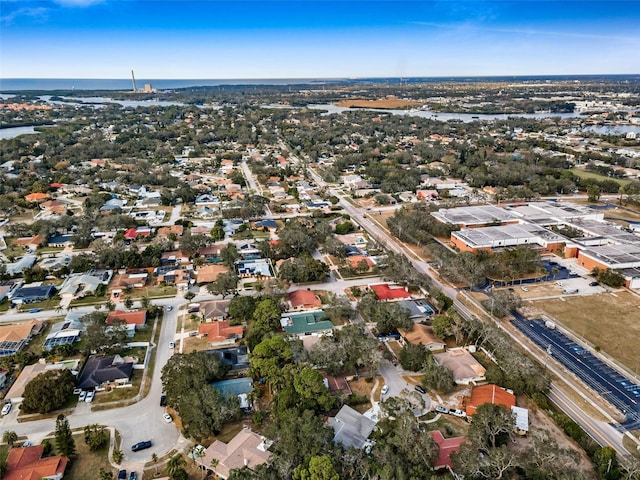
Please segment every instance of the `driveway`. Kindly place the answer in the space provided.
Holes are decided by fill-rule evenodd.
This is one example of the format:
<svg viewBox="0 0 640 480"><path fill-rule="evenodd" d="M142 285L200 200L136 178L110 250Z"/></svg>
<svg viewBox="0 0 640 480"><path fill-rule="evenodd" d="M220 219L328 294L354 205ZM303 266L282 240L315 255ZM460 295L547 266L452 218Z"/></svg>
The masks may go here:
<svg viewBox="0 0 640 480"><path fill-rule="evenodd" d="M389 390L387 394L383 395L380 399L385 400L391 397L401 397L407 399L416 407L413 411L416 416L421 416L430 410L431 406L431 400L428 394L422 394L416 391L413 384L408 383L402 377L405 372L399 367L394 366L390 361L383 360L377 371L384 377L385 384L389 386Z"/></svg>
<svg viewBox="0 0 640 480"><path fill-rule="evenodd" d="M151 347L155 356L155 365L151 381L151 387L147 396L131 406L91 412L89 408L90 404L80 404L73 413L67 417L72 428L79 428L94 423L115 427L120 433L122 440L122 447L129 470L135 466L141 472L145 462L150 461L152 453L162 456L174 448L180 436L174 423L167 424L161 416L166 410L158 404L162 392L161 375L162 368L167 362L172 353L168 343L173 340L176 329L178 305L187 301L178 297L158 303L175 305L171 312L165 312L159 338L159 344ZM16 413L12 413L0 420L0 427L3 431L12 430L21 435L27 436L33 443L39 443L47 436L55 431L55 419L18 423ZM132 453L130 449L131 445L144 440L150 440L154 443L150 449Z"/></svg>

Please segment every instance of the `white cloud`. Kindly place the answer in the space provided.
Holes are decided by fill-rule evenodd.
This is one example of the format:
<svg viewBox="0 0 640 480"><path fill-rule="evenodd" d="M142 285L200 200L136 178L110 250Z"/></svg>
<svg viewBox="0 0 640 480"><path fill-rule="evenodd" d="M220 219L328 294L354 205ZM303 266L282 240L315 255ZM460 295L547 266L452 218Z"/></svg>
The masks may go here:
<svg viewBox="0 0 640 480"><path fill-rule="evenodd" d="M86 7L105 2L102 0L54 0L55 3L62 6L71 7Z"/></svg>
<svg viewBox="0 0 640 480"><path fill-rule="evenodd" d="M38 7L34 8L30 7L25 7L14 10L14 11L0 17L0 23L7 25L11 24L16 19L20 17L29 17L35 19L43 20L47 17L48 9L43 7Z"/></svg>

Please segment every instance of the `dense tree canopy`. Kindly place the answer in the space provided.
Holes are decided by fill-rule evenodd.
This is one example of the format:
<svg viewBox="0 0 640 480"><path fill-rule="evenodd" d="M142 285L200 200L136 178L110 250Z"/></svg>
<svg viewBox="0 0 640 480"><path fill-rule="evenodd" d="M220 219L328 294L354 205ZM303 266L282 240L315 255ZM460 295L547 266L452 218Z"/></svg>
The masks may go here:
<svg viewBox="0 0 640 480"><path fill-rule="evenodd" d="M25 386L21 408L26 413L48 413L60 408L66 403L73 391L75 383L75 378L71 372L67 369L62 369L58 370L49 370L39 374Z"/></svg>

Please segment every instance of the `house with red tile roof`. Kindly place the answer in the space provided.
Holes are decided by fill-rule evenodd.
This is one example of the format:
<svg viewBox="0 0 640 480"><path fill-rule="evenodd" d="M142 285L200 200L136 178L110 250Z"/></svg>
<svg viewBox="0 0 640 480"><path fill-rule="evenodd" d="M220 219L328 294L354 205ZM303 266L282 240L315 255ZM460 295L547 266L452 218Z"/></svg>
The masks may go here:
<svg viewBox="0 0 640 480"><path fill-rule="evenodd" d="M243 325L230 326L229 321L224 320L222 321L217 321L201 323L198 328L198 338L207 337L208 345L219 345L234 344L239 339L243 337L244 329Z"/></svg>
<svg viewBox="0 0 640 480"><path fill-rule="evenodd" d="M219 275L223 273L227 273L229 269L226 265L220 264L216 264L212 265L206 265L199 267L196 272L196 282L200 284L215 282Z"/></svg>
<svg viewBox="0 0 640 480"><path fill-rule="evenodd" d="M444 341L436 335L432 327L418 323L413 325L412 330L398 329L398 331L404 340L405 342L417 345L423 345L428 351L435 352L445 351L446 345Z"/></svg>
<svg viewBox="0 0 640 480"><path fill-rule="evenodd" d="M126 230L124 234L124 238L130 240L134 240L137 238L138 234L136 228L131 228L127 230Z"/></svg>
<svg viewBox="0 0 640 480"><path fill-rule="evenodd" d="M268 450L272 442L245 427L232 439L227 443L217 440L206 449L204 456L197 459L201 467L211 470L221 479L228 479L232 470L245 468L251 471L255 470L259 466L269 461L272 455Z"/></svg>
<svg viewBox="0 0 640 480"><path fill-rule="evenodd" d="M395 285L384 284L372 284L368 286L376 295L377 299L383 301L396 300L406 298L410 298L410 294L405 287Z"/></svg>
<svg viewBox="0 0 640 480"><path fill-rule="evenodd" d="M7 468L2 478L5 480L39 480L43 479L60 480L62 479L69 460L65 457L59 456L48 457L42 458L44 447L41 445L17 448L12 448L9 452L7 459Z"/></svg>
<svg viewBox="0 0 640 480"><path fill-rule="evenodd" d="M438 455L433 464L433 468L436 470L444 468L452 470L452 466L451 454L459 451L461 446L465 439L464 437L456 437L445 439L443 435L439 430L431 431L432 438L439 448Z"/></svg>
<svg viewBox="0 0 640 480"><path fill-rule="evenodd" d="M180 250L174 251L163 252L160 259L161 265L167 265L188 264L190 261L190 257L188 253Z"/></svg>
<svg viewBox="0 0 640 480"><path fill-rule="evenodd" d="M45 193L40 192L36 192L27 195L24 197L27 202L40 202L48 199L49 195Z"/></svg>
<svg viewBox="0 0 640 480"><path fill-rule="evenodd" d="M114 310L108 314L106 321L107 326L113 326L118 321L122 322L126 325L129 336L133 336L137 330L143 327L146 323L146 310L128 311Z"/></svg>
<svg viewBox="0 0 640 480"><path fill-rule="evenodd" d="M42 235L37 235L30 237L23 237L12 240L12 245L17 245L35 249L44 244L46 240Z"/></svg>
<svg viewBox="0 0 640 480"><path fill-rule="evenodd" d="M416 195L419 199L429 201L438 199L439 195L438 191L434 189L428 189L426 190L417 190Z"/></svg>
<svg viewBox="0 0 640 480"><path fill-rule="evenodd" d="M321 307L322 303L318 296L313 291L299 289L288 293L287 298L289 306L289 310L298 310L317 309Z"/></svg>
<svg viewBox="0 0 640 480"><path fill-rule="evenodd" d="M50 214L56 214L61 215L66 213L67 207L65 203L57 200L49 200L44 202L40 203L40 207L45 213Z"/></svg>
<svg viewBox="0 0 640 480"><path fill-rule="evenodd" d="M147 227L138 227L136 228L131 228L125 231L124 238L128 240L135 240L139 236L150 236L152 232L151 228Z"/></svg>
<svg viewBox="0 0 640 480"><path fill-rule="evenodd" d="M358 268L359 264L364 261L370 269L371 268L375 265L375 262L369 257L368 257L361 255L354 255L346 258L351 268Z"/></svg>
<svg viewBox="0 0 640 480"><path fill-rule="evenodd" d="M494 384L488 384L490 385L485 385L473 387L471 395L466 402L466 413L469 417L473 415L479 406L486 403L490 403L503 406L510 411L512 407L516 405L516 398L514 394L508 392L504 389Z"/></svg>
<svg viewBox="0 0 640 480"><path fill-rule="evenodd" d="M161 238L165 238L172 234L178 237L182 236L184 232L184 227L181 225L174 225L166 227L162 227L157 230L157 236Z"/></svg>

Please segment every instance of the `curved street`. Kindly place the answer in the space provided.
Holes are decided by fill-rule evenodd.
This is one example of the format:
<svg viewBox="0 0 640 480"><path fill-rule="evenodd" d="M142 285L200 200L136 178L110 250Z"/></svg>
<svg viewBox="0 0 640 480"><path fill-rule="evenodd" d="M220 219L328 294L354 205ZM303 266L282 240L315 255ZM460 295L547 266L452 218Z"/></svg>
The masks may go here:
<svg viewBox="0 0 640 480"><path fill-rule="evenodd" d="M119 431L122 439L122 450L126 456L121 467L142 472L145 463L149 462L153 453L161 457L175 448L178 443L185 443L174 423L166 423L161 416L165 410L158 404L162 391L161 374L162 368L167 362L172 353L168 343L174 340L179 306L189 303L183 298L177 297L153 302L163 307L170 305L174 307L171 312L165 311L161 326L158 345L152 345L151 357L156 357L152 377L146 380L151 382L149 393L131 406L95 411L90 410L95 404L80 403L71 414L67 416L71 428L79 428L91 424L99 424L112 427ZM18 408L0 420L0 425L3 431L12 430L21 436L25 436L35 444L53 433L55 429L55 418L18 423L17 418ZM152 440L152 448L133 453L130 448L136 442ZM52 316L53 312L37 312L42 317ZM78 311L92 311L94 307L86 307ZM30 319L36 315L28 314Z"/></svg>

